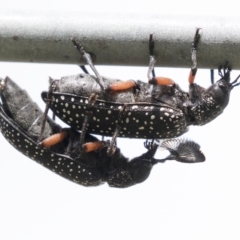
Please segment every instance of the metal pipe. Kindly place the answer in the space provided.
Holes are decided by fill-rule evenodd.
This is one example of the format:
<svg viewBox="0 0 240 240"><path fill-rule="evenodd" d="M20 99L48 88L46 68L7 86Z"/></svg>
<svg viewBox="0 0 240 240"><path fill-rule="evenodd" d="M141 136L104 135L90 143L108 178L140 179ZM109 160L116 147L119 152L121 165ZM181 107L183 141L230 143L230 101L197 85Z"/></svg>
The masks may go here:
<svg viewBox="0 0 240 240"><path fill-rule="evenodd" d="M197 54L198 60L198 66L202 68L214 68L224 61L229 60L233 68L240 68L240 30L240 17L220 17L180 16L149 14L113 14L73 12L27 12L21 11L15 12L0 10L0 61L28 62L62 63L77 64L83 64L84 61L69 39L76 37L82 44L85 50L91 54L95 64L108 65L125 65L146 66L149 62L148 39L150 33L154 33L155 43L155 55L157 59L157 66L170 67L191 67L190 49L196 27L201 27L203 31Z"/></svg>

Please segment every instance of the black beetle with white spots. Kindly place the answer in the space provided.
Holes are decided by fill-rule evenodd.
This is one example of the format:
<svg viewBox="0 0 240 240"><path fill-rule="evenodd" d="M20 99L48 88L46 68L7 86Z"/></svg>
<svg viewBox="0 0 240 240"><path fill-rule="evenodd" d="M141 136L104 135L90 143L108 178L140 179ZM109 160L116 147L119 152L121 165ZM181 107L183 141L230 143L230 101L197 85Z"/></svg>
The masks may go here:
<svg viewBox="0 0 240 240"><path fill-rule="evenodd" d="M73 42L75 46L86 60L94 72L96 76L84 74L63 77L59 80L55 80L51 79L50 84L51 84L50 91L41 93L44 101L51 102L50 109L62 120L70 126L76 129L106 136L116 136L129 138L160 139L172 138L177 137L185 133L190 125L203 125L209 123L222 113L228 104L231 91L234 87L239 85L238 81L239 77L234 81L230 83L230 73L231 69L227 62L222 66L219 67L219 74L221 78L207 89L205 89L193 82L197 71L196 50L200 37L200 29L197 29L192 45L192 60L193 64L190 72L189 81L189 92L185 92L175 83L171 79L158 77L150 77L150 74L154 68L155 59L152 55L153 49L153 41L149 41L150 57L150 63L148 73L149 83L130 80L131 87L123 89L121 88L114 88L111 86L123 83L120 80L107 78L100 76L96 70L91 60L90 55L85 52L80 44L74 38ZM94 100L90 100L93 94L95 96Z"/></svg>

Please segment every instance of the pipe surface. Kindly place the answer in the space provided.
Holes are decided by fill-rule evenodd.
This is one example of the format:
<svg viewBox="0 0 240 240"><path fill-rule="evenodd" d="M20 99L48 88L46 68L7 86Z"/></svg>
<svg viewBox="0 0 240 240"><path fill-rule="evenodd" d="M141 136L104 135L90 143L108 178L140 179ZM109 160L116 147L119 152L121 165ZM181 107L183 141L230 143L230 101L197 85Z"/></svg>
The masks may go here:
<svg viewBox="0 0 240 240"><path fill-rule="evenodd" d="M169 67L191 67L191 53L190 55L191 44L197 27L202 28L202 36L199 44L197 53L198 65L201 68L215 68L224 61L228 60L233 68L240 69L240 32L239 17L215 17L159 15L146 13L146 14L91 13L75 12L46 12L8 11L0 10L0 61L29 62L47 63L84 64L84 60L74 47L70 39L74 37L83 45L86 52L90 53L95 64L102 65L115 65L146 66L149 62L148 42L150 33L154 33L155 45L154 54L157 60L156 66Z"/></svg>

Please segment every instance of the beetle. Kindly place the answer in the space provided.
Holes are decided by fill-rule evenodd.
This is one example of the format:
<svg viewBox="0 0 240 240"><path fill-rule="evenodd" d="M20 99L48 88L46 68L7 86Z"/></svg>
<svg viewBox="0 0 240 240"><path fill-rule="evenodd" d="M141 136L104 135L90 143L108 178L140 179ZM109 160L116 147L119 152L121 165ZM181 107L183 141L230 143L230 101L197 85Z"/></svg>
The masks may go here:
<svg viewBox="0 0 240 240"><path fill-rule="evenodd" d="M156 159L154 158L158 145L146 141L144 144L148 151L130 161L122 155L121 150L115 146L114 153L109 157L107 153L107 142L99 141L96 137L86 134L84 148L85 152L79 152L79 145L80 133L72 128L62 128L49 118L47 118L43 135L45 139L39 145L38 140L41 129L41 125L43 113L36 103L34 103L25 90L21 89L17 84L8 77L4 79L0 78L0 95L1 99L0 110L0 129L3 135L10 144L23 154L52 171L72 181L85 186L97 186L106 182L112 187L125 188L145 181L148 177L153 166L158 163L164 162L167 160L175 160L181 162L192 163L205 161L205 156L201 151L199 145L194 142L187 140L174 139L165 141L159 146L171 152L169 156L163 159Z"/></svg>
<svg viewBox="0 0 240 240"><path fill-rule="evenodd" d="M89 54L86 53L81 45L74 38L72 42L94 71L96 75L82 74L63 77L59 80L49 80L52 87L49 92L43 92L42 97L44 101L51 101L50 108L59 118L72 127L91 133L112 136L114 141L116 136L129 138L162 139L177 137L185 133L190 125L197 125L201 126L210 122L220 115L228 104L231 90L238 85L239 76L232 82L230 82L230 75L231 69L226 62L223 66L219 66L219 74L221 78L207 89L205 89L193 82L197 71L196 49L200 39L200 29L197 29L194 38L191 51L193 64L189 76L189 92L185 92L173 81L168 78L155 77L151 78L150 74L154 67L155 59L151 54L154 51L150 51L150 61L148 73L149 83L131 80L124 82L117 79L112 79L100 76L93 65ZM152 40L149 49L153 48Z"/></svg>

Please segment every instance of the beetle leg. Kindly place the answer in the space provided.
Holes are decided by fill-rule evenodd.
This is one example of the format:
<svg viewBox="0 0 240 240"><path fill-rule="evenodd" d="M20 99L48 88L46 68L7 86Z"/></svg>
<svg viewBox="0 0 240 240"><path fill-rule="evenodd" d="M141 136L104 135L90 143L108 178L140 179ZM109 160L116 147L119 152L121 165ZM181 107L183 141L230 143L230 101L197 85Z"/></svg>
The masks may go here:
<svg viewBox="0 0 240 240"><path fill-rule="evenodd" d="M93 63L90 55L84 51L83 47L82 46L77 40L73 38L72 41L77 50L78 50L88 64L91 68L95 74L97 78L97 82L103 91L104 90L105 90L103 78L102 78L96 69Z"/></svg>
<svg viewBox="0 0 240 240"><path fill-rule="evenodd" d="M156 61L153 53L154 49L154 41L153 34L150 34L149 41L149 48L150 60L149 67L147 75L148 76L148 80L152 79L151 78L150 75L152 72L152 77L156 77L155 76L154 66Z"/></svg>
<svg viewBox="0 0 240 240"><path fill-rule="evenodd" d="M147 74L148 80L149 81L152 79L150 75L154 70L154 66L156 62L156 60L154 56L150 56L150 60L148 72ZM153 78L155 77L154 75ZM155 73L154 74L155 76Z"/></svg>
<svg viewBox="0 0 240 240"><path fill-rule="evenodd" d="M62 141L67 137L68 133L68 131L64 130L51 136L39 143L40 146L43 147L50 147L56 145L56 144L61 142Z"/></svg>
<svg viewBox="0 0 240 240"><path fill-rule="evenodd" d="M220 65L218 69L218 72L219 76L223 78L226 74L226 69L228 73L228 71L231 71L231 69L228 65L228 61L226 61L224 65Z"/></svg>
<svg viewBox="0 0 240 240"><path fill-rule="evenodd" d="M81 68L84 73L89 74L88 70L86 69L85 65L79 65L80 69Z"/></svg>
<svg viewBox="0 0 240 240"><path fill-rule="evenodd" d="M153 34L150 34L149 42L149 46L150 60L149 67L147 75L149 84L160 85L173 85L174 83L174 81L172 79L163 77L157 77L155 76L154 65L155 67L156 60L153 54L154 46L154 41ZM152 77L150 76L151 74L152 72Z"/></svg>
<svg viewBox="0 0 240 240"><path fill-rule="evenodd" d="M238 84L237 82L240 77L240 75L238 75L238 77L231 83L232 87L233 88L240 85L240 81Z"/></svg>
<svg viewBox="0 0 240 240"><path fill-rule="evenodd" d="M201 28L197 28L194 38L194 39L192 43L191 54L192 52L191 56L193 65L192 65L189 76L188 80L191 85L192 83L193 85L194 81L197 71L197 57L196 59L197 46L199 42L201 36L200 32Z"/></svg>
<svg viewBox="0 0 240 240"><path fill-rule="evenodd" d="M99 150L103 148L106 144L104 141L97 141L95 142L90 142L83 144L83 146L82 147L84 152L90 152Z"/></svg>
<svg viewBox="0 0 240 240"><path fill-rule="evenodd" d="M155 45L153 34L150 34L149 39L149 52L150 56L151 56L155 55L153 54L154 48L154 43ZM154 75L153 72L152 74Z"/></svg>
<svg viewBox="0 0 240 240"><path fill-rule="evenodd" d="M211 84L214 84L214 69L212 69L211 68L210 73Z"/></svg>
<svg viewBox="0 0 240 240"><path fill-rule="evenodd" d="M123 91L131 89L137 88L137 85L135 81L133 80L128 80L126 81L119 81L108 86L106 90L109 91Z"/></svg>
<svg viewBox="0 0 240 240"><path fill-rule="evenodd" d="M156 145L158 146L158 144L156 144L154 139L151 140L151 141L147 139L144 143L144 147L148 150L155 149Z"/></svg>
<svg viewBox="0 0 240 240"><path fill-rule="evenodd" d="M111 140L107 150L107 155L109 156L113 155L114 151L114 148L113 150L116 140L116 139L118 135L121 128L119 125L117 125L114 132Z"/></svg>
<svg viewBox="0 0 240 240"><path fill-rule="evenodd" d="M54 81L53 80L49 87L49 90L47 96L45 110L43 114L43 120L42 120L40 133L38 138L38 142L39 144L42 140L42 138L45 127L47 119L48 112L50 108L52 101L52 92L55 91L56 86ZM54 117L53 120L55 120L55 116L52 117Z"/></svg>
<svg viewBox="0 0 240 240"><path fill-rule="evenodd" d="M97 94L91 94L89 98L88 99L87 110L86 110L84 119L81 132L79 147L80 147L79 151L82 152L82 149L85 137L87 130L87 126L89 119L92 115L92 111L90 111L90 110L92 106L95 102L97 98Z"/></svg>
<svg viewBox="0 0 240 240"><path fill-rule="evenodd" d="M231 68L228 64L228 61L226 61L224 65L220 65L218 69L218 73L220 77L224 79L228 82L230 82L230 76Z"/></svg>
<svg viewBox="0 0 240 240"><path fill-rule="evenodd" d="M40 147L43 147L48 148L53 146L61 142L68 137L69 139L68 147L65 154L69 154L70 152L71 147L72 149L74 135L70 135L73 133L68 129L62 129L62 131L58 133L54 134L49 137L45 139L41 142L39 144ZM106 142L104 141L97 141L95 142L89 142L82 145L82 151L85 152L90 152L99 150L103 148L106 144ZM69 134L69 138L68 136Z"/></svg>
<svg viewBox="0 0 240 240"><path fill-rule="evenodd" d="M172 79L164 77L153 77L153 78L149 80L149 84L160 85L166 86L170 85L174 85L174 81Z"/></svg>
<svg viewBox="0 0 240 240"><path fill-rule="evenodd" d="M42 139L43 134L45 127L47 119L47 115L50 107L51 101L48 97L46 100L45 112L44 110L43 116L43 120L42 120L40 133L38 138L38 142L40 142ZM49 95L48 96L49 98Z"/></svg>
<svg viewBox="0 0 240 240"><path fill-rule="evenodd" d="M124 115L126 107L126 105L124 105L124 107L120 110L118 118L118 123L121 123L119 124L117 124L111 140L107 150L107 155L110 156L114 153L113 148L114 144L116 143L116 139L118 135L121 128L120 124L121 124L123 115Z"/></svg>

